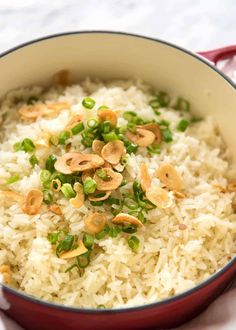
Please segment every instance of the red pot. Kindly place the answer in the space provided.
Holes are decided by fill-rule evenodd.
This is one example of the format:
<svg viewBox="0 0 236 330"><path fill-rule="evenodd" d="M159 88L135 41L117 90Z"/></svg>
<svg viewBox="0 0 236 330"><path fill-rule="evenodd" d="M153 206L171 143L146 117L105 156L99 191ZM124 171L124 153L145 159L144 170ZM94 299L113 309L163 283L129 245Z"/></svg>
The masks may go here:
<svg viewBox="0 0 236 330"><path fill-rule="evenodd" d="M83 77L87 75L104 78L127 78L133 76L138 76L157 88L187 97L191 102L194 111L197 115L214 114L228 147L232 149L236 147L235 127L236 113L236 101L235 84L212 65L201 57L181 48L165 42L144 37L122 33L110 32L76 32L52 36L27 43L0 55L0 65L1 79L4 83L0 88L0 96L11 89L25 85L40 84L44 83L58 70L66 68L74 72L75 77ZM209 279L190 290L163 301L139 307L108 310L83 309L66 307L41 301L18 292L4 285L2 293L9 304L4 312L28 330L50 330L54 329L79 330L106 330L111 329L115 330L150 329L173 328L189 320L198 314L212 302L230 283L236 274L236 257L222 269L213 275ZM236 54L236 47L232 47L200 54L214 62Z"/></svg>

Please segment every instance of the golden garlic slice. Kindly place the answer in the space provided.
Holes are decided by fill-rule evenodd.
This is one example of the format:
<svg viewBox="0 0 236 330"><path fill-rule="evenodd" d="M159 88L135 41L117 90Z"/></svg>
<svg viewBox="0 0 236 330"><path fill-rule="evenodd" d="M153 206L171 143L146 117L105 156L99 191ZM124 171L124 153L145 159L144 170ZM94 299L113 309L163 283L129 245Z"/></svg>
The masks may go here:
<svg viewBox="0 0 236 330"><path fill-rule="evenodd" d="M150 145L155 141L155 137L154 133L148 130L141 128L137 128L135 133L128 131L126 133L127 138L134 143L141 147L146 147Z"/></svg>
<svg viewBox="0 0 236 330"><path fill-rule="evenodd" d="M102 148L101 153L102 158L109 163L114 165L118 164L121 158L124 153L124 149L125 150L123 141L115 140L117 141L113 141L109 142Z"/></svg>
<svg viewBox="0 0 236 330"><path fill-rule="evenodd" d="M182 180L180 176L176 170L172 165L168 164L163 164L165 165L162 165L157 169L156 174L159 179L168 189L173 190L180 191L182 188Z"/></svg>

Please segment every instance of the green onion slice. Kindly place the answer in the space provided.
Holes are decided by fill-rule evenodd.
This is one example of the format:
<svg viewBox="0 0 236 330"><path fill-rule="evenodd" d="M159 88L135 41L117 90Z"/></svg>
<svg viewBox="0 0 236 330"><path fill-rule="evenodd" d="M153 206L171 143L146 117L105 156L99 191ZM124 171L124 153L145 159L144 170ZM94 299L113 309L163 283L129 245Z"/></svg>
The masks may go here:
<svg viewBox="0 0 236 330"><path fill-rule="evenodd" d="M39 161L35 155L34 154L29 157L29 161L32 167L34 168L34 166L39 164Z"/></svg>
<svg viewBox="0 0 236 330"><path fill-rule="evenodd" d="M69 199L74 197L76 196L76 192L73 189L71 184L69 183L64 183L61 188L62 189L60 189L65 197Z"/></svg>
<svg viewBox="0 0 236 330"><path fill-rule="evenodd" d="M20 180L20 178L19 174L15 174L13 175L9 178L6 180L6 184L9 185L14 183Z"/></svg>
<svg viewBox="0 0 236 330"><path fill-rule="evenodd" d="M137 237L133 235L132 236L128 238L128 244L130 248L131 248L133 252L137 253L139 246L140 241L139 241L138 237Z"/></svg>
<svg viewBox="0 0 236 330"><path fill-rule="evenodd" d="M186 132L185 131L188 127L190 123L189 120L185 119L182 119L178 124L177 129L182 132Z"/></svg>
<svg viewBox="0 0 236 330"><path fill-rule="evenodd" d="M85 97L82 101L82 105L86 108L88 109L92 109L95 105L95 100L93 100L93 99L89 97Z"/></svg>
<svg viewBox="0 0 236 330"><path fill-rule="evenodd" d="M92 177L88 177L84 180L83 187L84 192L86 195L94 193L96 190L97 185L96 181L91 178Z"/></svg>

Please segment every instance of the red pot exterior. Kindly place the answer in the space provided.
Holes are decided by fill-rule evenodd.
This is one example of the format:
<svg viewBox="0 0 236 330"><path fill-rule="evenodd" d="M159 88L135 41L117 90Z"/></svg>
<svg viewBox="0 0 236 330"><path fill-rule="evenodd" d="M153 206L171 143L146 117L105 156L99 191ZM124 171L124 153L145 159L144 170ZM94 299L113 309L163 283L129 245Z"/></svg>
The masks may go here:
<svg viewBox="0 0 236 330"><path fill-rule="evenodd" d="M184 323L194 317L207 307L229 284L236 274L236 265L234 261L227 270L221 272L203 284L196 288L175 298L169 299L161 303L152 304L148 306L138 308L109 311L101 310L92 312L92 311L70 309L42 303L30 298L26 298L22 295L16 294L11 290L4 288L4 295L10 303L11 307L5 312L20 324L27 330L50 330L54 329L79 330L107 330L112 328L114 330L121 330L165 329L176 327Z"/></svg>

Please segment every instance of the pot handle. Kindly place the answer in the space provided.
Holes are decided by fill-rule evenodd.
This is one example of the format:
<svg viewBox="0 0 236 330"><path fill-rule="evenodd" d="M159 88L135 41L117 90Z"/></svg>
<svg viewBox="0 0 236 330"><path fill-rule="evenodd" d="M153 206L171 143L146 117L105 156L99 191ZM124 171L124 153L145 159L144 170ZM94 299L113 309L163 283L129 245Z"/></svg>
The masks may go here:
<svg viewBox="0 0 236 330"><path fill-rule="evenodd" d="M217 66L220 71L221 71L236 83L236 45L231 45L233 46L229 46L213 50L208 51L198 52L198 54L210 61L215 65Z"/></svg>
<svg viewBox="0 0 236 330"><path fill-rule="evenodd" d="M220 60L221 60L233 57L235 54L236 56L236 45L232 45L232 46L223 47L218 49L206 51L200 52L197 53L215 64Z"/></svg>

